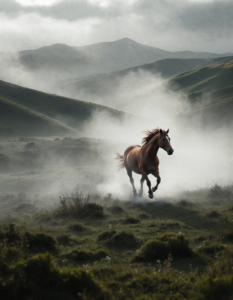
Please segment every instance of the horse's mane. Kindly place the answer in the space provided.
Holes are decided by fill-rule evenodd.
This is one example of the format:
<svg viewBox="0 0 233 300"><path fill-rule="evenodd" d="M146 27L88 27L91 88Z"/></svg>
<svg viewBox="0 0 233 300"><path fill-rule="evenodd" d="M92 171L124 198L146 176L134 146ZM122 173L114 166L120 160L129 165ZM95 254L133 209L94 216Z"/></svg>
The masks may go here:
<svg viewBox="0 0 233 300"><path fill-rule="evenodd" d="M159 130L161 129L157 128L152 130L147 130L143 132L147 135L142 139L142 144L143 146L149 143L150 140L161 131Z"/></svg>

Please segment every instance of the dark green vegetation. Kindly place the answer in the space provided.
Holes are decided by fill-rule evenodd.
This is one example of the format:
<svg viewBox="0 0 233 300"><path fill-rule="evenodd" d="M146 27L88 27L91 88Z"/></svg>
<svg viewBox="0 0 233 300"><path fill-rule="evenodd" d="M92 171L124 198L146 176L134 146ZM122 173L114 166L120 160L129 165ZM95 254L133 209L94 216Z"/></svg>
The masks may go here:
<svg viewBox="0 0 233 300"><path fill-rule="evenodd" d="M212 122L219 124L224 121L225 124L231 122L232 118L233 104L233 57L222 58L213 64L183 73L170 79L170 84L178 90L187 94L190 99L190 103L193 104L193 109L189 116L189 117L195 113L201 113L205 119L211 117Z"/></svg>
<svg viewBox="0 0 233 300"><path fill-rule="evenodd" d="M31 196L21 195L22 200L15 199L13 195L0 196L1 219L0 224L0 295L6 299L146 299L201 299L205 300L232 299L233 291L233 207L232 185L225 187L216 184L210 188L184 193L183 198L157 199L153 201L140 201L126 200L120 201L112 196L103 197L95 193L84 195L80 192L62 196L56 199L49 199L55 204L45 210L40 209L42 199L38 199L32 210ZM18 210L14 209L15 200L22 205ZM127 219L134 222L125 222Z"/></svg>
<svg viewBox="0 0 233 300"><path fill-rule="evenodd" d="M40 124L43 125L42 120L46 125L50 121L50 127L48 127L48 132L44 130L44 136L55 135L60 130L60 135L64 134L65 130L73 134L77 133L67 126L69 126L76 129L89 119L95 112L103 112L107 113L114 118L119 119L125 115L124 113L107 107L95 104L63 97L34 90L15 85L0 80L0 96L6 100L1 100L0 105L1 118L5 113L5 112L13 110L14 116L19 125L25 129L24 135L28 134L32 134L30 129L26 130L26 126L28 126L30 120L30 125L32 129L37 128L33 135L42 134L42 130L38 128ZM0 124L5 128L14 132L17 130L17 123L12 122L6 121L6 126L3 119ZM52 124L55 127L52 132ZM45 125L41 128L45 130ZM35 118L32 117L34 113ZM13 104L19 104L17 106ZM50 118L54 119L56 120L51 120Z"/></svg>
<svg viewBox="0 0 233 300"><path fill-rule="evenodd" d="M187 71L193 69L198 68L211 63L214 59L208 59L210 58L203 59L199 58L193 59L177 59L163 59L152 63L114 72L107 74L100 74L86 79L75 81L73 80L64 84L59 86L61 92L73 97L76 97L82 93L85 94L86 99L89 98L99 96L111 96L119 87L122 83L122 80L127 79L127 76L138 76L144 77L146 71L146 75L150 74L155 75L161 76L164 78L169 78L176 75Z"/></svg>

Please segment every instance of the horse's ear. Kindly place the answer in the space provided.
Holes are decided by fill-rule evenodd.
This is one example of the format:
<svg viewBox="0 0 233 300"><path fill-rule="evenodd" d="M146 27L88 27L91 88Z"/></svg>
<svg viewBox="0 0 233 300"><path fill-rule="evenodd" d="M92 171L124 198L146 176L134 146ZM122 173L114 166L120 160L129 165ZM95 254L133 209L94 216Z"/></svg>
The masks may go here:
<svg viewBox="0 0 233 300"><path fill-rule="evenodd" d="M160 129L160 133L162 136L163 133L162 129Z"/></svg>
<svg viewBox="0 0 233 300"><path fill-rule="evenodd" d="M169 128L167 131L167 135L169 132Z"/></svg>

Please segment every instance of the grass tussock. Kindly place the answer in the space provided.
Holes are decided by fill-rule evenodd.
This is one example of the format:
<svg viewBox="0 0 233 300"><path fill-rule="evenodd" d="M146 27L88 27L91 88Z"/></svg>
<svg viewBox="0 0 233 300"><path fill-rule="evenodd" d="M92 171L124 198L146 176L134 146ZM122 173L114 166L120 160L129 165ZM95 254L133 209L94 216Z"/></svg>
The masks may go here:
<svg viewBox="0 0 233 300"><path fill-rule="evenodd" d="M214 210L212 210L212 211L206 214L205 217L208 218L212 219L221 217L221 215L218 211Z"/></svg>
<svg viewBox="0 0 233 300"><path fill-rule="evenodd" d="M65 217L70 216L80 218L84 218L88 217L93 219L101 219L105 218L105 215L103 211L103 206L93 202L90 202L90 196L84 197L82 193L78 193L69 195L64 195L60 196L60 204L59 208L55 211L55 216L58 217Z"/></svg>
<svg viewBox="0 0 233 300"><path fill-rule="evenodd" d="M107 255L109 254L104 251L93 252L89 251L79 250L74 250L64 256L67 258L78 262L79 261L84 262L82 261L89 262L98 261L107 257L110 257Z"/></svg>
<svg viewBox="0 0 233 300"><path fill-rule="evenodd" d="M111 238L106 241L106 244L110 246L123 247L133 247L139 244L139 241L132 232L125 231L121 231L112 236Z"/></svg>
<svg viewBox="0 0 233 300"><path fill-rule="evenodd" d="M218 244L212 244L208 242L204 242L202 246L198 249L198 253L202 253L210 255L215 255L219 252L225 249L226 248L222 245Z"/></svg>
<svg viewBox="0 0 233 300"><path fill-rule="evenodd" d="M51 236L43 233L34 233L26 232L24 236L25 240L24 239L25 247L31 252L36 252L34 253L45 252L56 252L57 250L57 246L56 248L57 243L55 239Z"/></svg>
<svg viewBox="0 0 233 300"><path fill-rule="evenodd" d="M230 199L232 196L232 191L228 188L227 187L225 188L220 185L216 183L212 186L210 188L208 192L208 197L211 201L211 199L215 200L222 199Z"/></svg>
<svg viewBox="0 0 233 300"><path fill-rule="evenodd" d="M77 243L75 239L72 239L70 235L66 234L62 234L58 236L57 235L56 239L59 245L65 246L70 245L76 245Z"/></svg>
<svg viewBox="0 0 233 300"><path fill-rule="evenodd" d="M138 217L140 220L146 220L150 219L151 216L148 214L144 212L143 212L139 214Z"/></svg>
<svg viewBox="0 0 233 300"><path fill-rule="evenodd" d="M98 241L105 241L111 239L117 232L116 230L112 230L110 231L106 231L98 235Z"/></svg>
<svg viewBox="0 0 233 300"><path fill-rule="evenodd" d="M177 202L177 204L179 207L188 208L194 206L192 205L194 204L189 201L185 199L181 199L181 200Z"/></svg>
<svg viewBox="0 0 233 300"><path fill-rule="evenodd" d="M233 241L233 228L231 228L223 230L222 234L221 235L224 242L224 240L229 241Z"/></svg>
<svg viewBox="0 0 233 300"><path fill-rule="evenodd" d="M53 265L52 258L49 254L40 254L28 260L22 260L12 267L8 266L5 278L3 284L0 285L0 292L2 299L10 300L11 299L33 299L38 300L42 299L46 300L81 299L109 299L109 295L95 282L90 274L83 270L74 269L72 270L61 270Z"/></svg>
<svg viewBox="0 0 233 300"><path fill-rule="evenodd" d="M161 236L158 236L149 241L144 245L141 248L134 258L133 260L136 261L154 261L162 259L162 260L167 259L170 254L173 258L184 257L188 257L192 255L192 251L190 247L189 246L189 242L185 237L184 235L165 234Z"/></svg>
<svg viewBox="0 0 233 300"><path fill-rule="evenodd" d="M69 225L68 224L68 228L69 230L74 232L77 233L83 232L87 230L88 228L79 223L75 222L76 223L73 223Z"/></svg>
<svg viewBox="0 0 233 300"><path fill-rule="evenodd" d="M139 224L140 223L140 219L137 219L133 217L129 217L125 218L123 221L122 219L122 224L127 224L125 225L130 224Z"/></svg>
<svg viewBox="0 0 233 300"><path fill-rule="evenodd" d="M114 205L107 208L107 210L108 212L114 215L120 215L124 212L123 208L117 205Z"/></svg>

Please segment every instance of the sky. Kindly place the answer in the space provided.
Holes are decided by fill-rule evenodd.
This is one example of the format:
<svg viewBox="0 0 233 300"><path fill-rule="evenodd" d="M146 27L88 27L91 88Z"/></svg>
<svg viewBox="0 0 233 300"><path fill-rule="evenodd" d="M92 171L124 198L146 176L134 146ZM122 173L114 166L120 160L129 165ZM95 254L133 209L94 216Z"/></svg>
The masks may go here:
<svg viewBox="0 0 233 300"><path fill-rule="evenodd" d="M140 43L171 51L187 50L213 52L218 53L233 52L233 0L227 0L114 0L0 0L0 20L1 24L0 31L0 51L16 51L36 48L57 43L62 43L75 46L81 46L101 42L112 41L127 37Z"/></svg>

